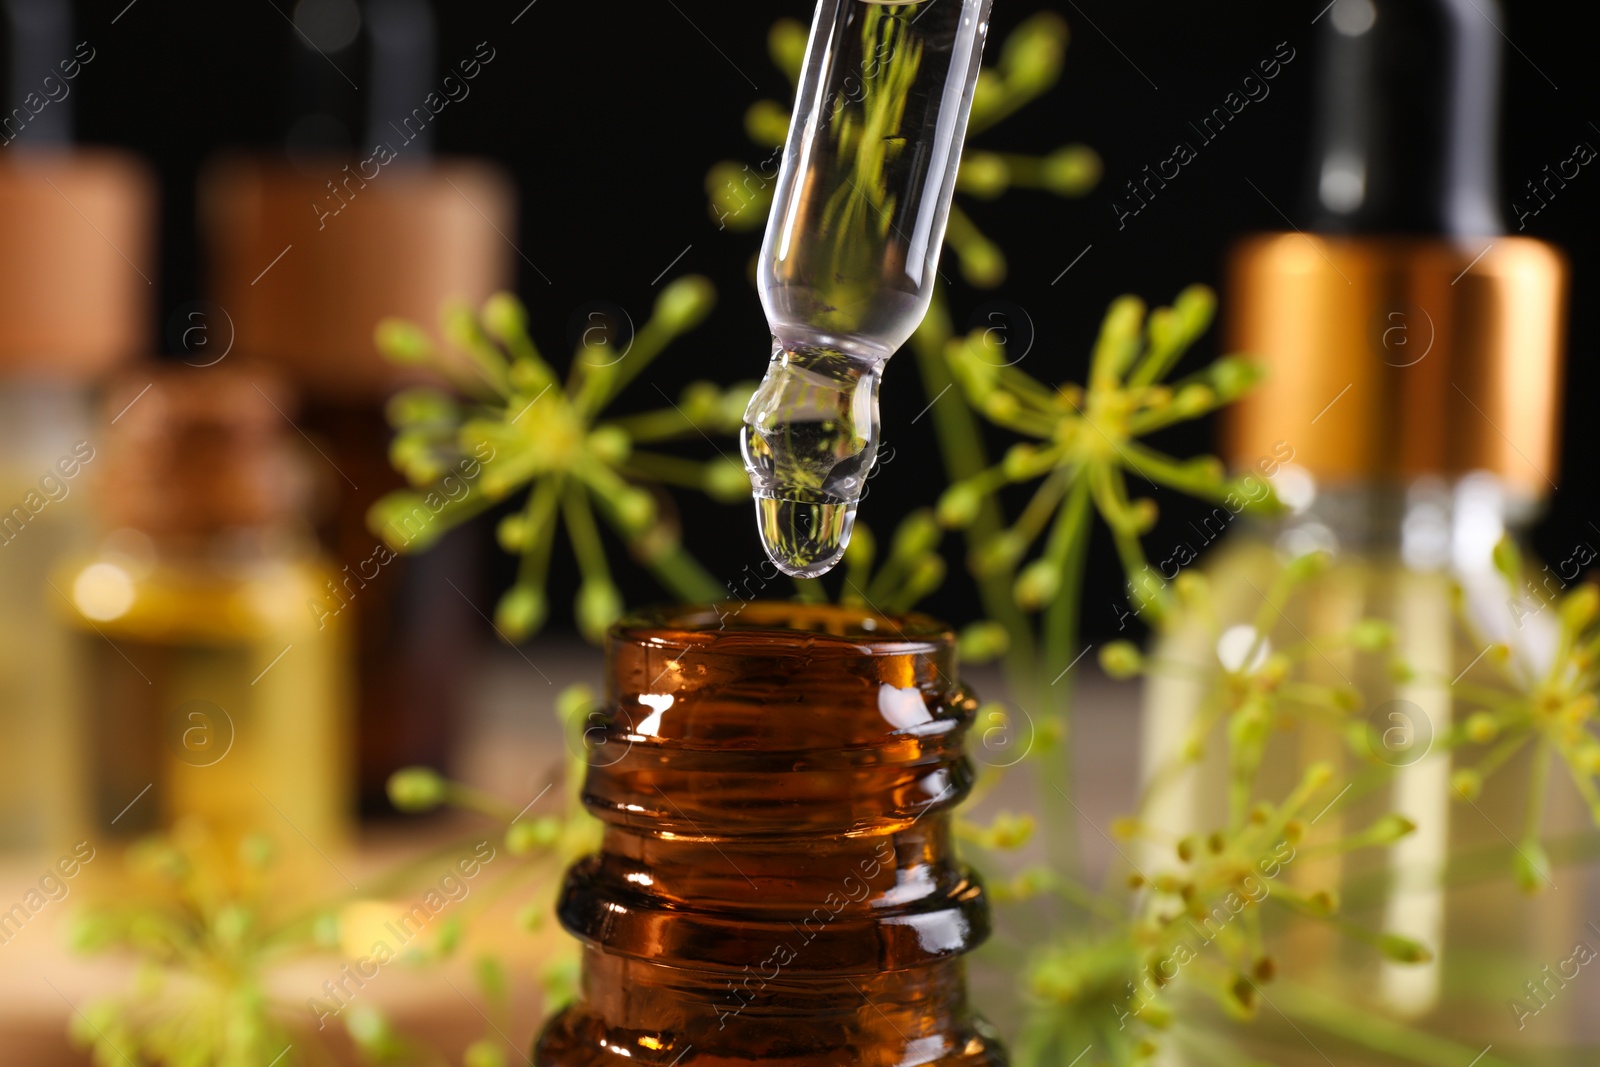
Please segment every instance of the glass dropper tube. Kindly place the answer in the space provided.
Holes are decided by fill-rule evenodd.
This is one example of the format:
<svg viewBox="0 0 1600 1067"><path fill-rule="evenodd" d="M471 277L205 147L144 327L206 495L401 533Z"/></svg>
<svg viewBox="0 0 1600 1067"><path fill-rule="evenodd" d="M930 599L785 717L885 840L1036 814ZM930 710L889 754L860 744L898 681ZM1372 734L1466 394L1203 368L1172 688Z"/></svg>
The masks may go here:
<svg viewBox="0 0 1600 1067"><path fill-rule="evenodd" d="M779 180L760 259L759 288L773 338L771 364L746 413L742 449L752 484L760 534L769 557L788 574L812 578L828 571L844 553L879 442L878 388L883 365L918 327L930 304L987 28L989 0L820 0L810 37Z"/></svg>

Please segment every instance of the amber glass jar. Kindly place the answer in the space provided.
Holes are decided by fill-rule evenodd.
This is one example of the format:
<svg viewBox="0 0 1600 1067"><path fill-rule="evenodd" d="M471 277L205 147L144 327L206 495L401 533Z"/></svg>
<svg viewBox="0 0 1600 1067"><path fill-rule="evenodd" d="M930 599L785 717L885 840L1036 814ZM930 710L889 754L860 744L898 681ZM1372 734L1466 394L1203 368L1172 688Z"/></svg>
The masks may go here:
<svg viewBox="0 0 1600 1067"><path fill-rule="evenodd" d="M573 866L558 906L561 923L583 942L581 999L550 1021L534 1050L539 1067L629 1063L669 1065L987 1065L1007 1062L990 1028L967 1007L963 959L990 931L983 886L954 856L949 812L966 795L973 775L961 748L976 702L957 682L953 634L924 616L893 618L828 606L753 602L729 611L682 609L633 615L615 625L607 643L609 691L593 731L584 804L607 825L600 852Z"/></svg>

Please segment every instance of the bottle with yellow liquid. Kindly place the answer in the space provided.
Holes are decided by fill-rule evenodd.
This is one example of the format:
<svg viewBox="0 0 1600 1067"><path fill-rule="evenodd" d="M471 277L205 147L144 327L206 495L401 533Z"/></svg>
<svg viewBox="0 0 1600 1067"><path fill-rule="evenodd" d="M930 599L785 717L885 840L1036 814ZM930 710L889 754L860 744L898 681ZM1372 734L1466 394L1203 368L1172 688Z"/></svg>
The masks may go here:
<svg viewBox="0 0 1600 1067"><path fill-rule="evenodd" d="M1273 1063L1343 1062L1414 1063L1417 1043L1389 1023L1430 1031L1502 1065L1532 1047L1562 1045L1577 997L1551 994L1535 1027L1513 1006L1581 941L1593 941L1560 874L1529 860L1530 840L1558 838L1586 828L1577 793L1539 758L1543 739L1510 753L1478 791L1458 788L1457 771L1501 758L1469 718L1500 679L1497 660L1537 680L1559 655L1556 604L1509 585L1495 562L1497 546L1520 537L1558 477L1556 438L1566 266L1543 241L1503 234L1494 200L1496 35L1484 15L1427 0L1340 0L1320 27L1322 73L1312 203L1314 232L1256 236L1236 249L1229 268L1230 346L1264 362L1267 383L1230 412L1223 449L1233 467L1269 478L1291 514L1269 525L1231 530L1203 563L1205 603L1180 612L1156 646L1146 696L1143 751L1151 839L1140 864L1168 865L1174 841L1227 828L1256 800L1278 801L1314 762L1332 767L1334 800L1304 828L1306 839L1271 890L1321 900L1345 919L1393 940L1372 944L1324 922L1288 917L1274 929L1279 988L1266 990L1262 1023L1287 1035ZM1226 691L1244 692L1282 655L1271 723L1220 712ZM1346 852L1325 843L1358 837L1390 812L1404 819L1382 848ZM1322 552L1327 564L1291 587L1278 584L1288 564ZM1133 591L1137 609L1179 577L1175 565ZM1262 738L1258 765L1240 766L1240 737L1253 730ZM1162 1064L1194 1063L1174 1039ZM1397 949L1423 944L1432 958Z"/></svg>
<svg viewBox="0 0 1600 1067"><path fill-rule="evenodd" d="M361 576L335 570L315 550L301 518L304 481L286 443L288 400L269 377L224 369L150 368L122 379L108 397L100 486L107 532L98 551L60 572L55 581L69 602L84 685L75 748L87 795L86 830L97 840L126 840L192 819L222 842L261 834L275 841L290 870L334 875L329 855L346 841L352 800L347 734L350 696L344 613L325 606L359 599Z"/></svg>

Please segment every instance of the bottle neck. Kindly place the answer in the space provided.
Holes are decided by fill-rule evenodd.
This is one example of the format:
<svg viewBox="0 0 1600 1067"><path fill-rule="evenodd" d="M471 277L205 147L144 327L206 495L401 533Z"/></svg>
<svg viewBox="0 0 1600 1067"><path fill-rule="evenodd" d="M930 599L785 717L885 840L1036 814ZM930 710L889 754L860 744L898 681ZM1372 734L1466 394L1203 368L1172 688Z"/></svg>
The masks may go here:
<svg viewBox="0 0 1600 1067"><path fill-rule="evenodd" d="M983 888L955 858L949 812L967 793L973 776L961 748L977 703L955 680L954 639L945 627L919 617L893 619L843 608L759 602L631 617L615 627L608 641L609 699L578 724L589 747L583 803L607 825L600 851L571 868L557 911L564 927L584 942L583 1000L552 1022L540 1042L540 1065L583 1062L596 1044L638 1056L641 1033L649 1036L650 1062L668 1063L687 1048L718 1062L997 1063L967 1005L960 957L985 939L990 925Z"/></svg>
<svg viewBox="0 0 1600 1067"><path fill-rule="evenodd" d="M0 461L9 466L21 466L26 477L37 478L64 458L70 462L74 448L89 438L91 421L90 391L86 386L70 381L28 378L12 378L0 383Z"/></svg>
<svg viewBox="0 0 1600 1067"><path fill-rule="evenodd" d="M309 487L305 467L286 439L285 391L269 378L244 370L151 367L118 381L106 401L105 458L98 469L98 502L106 528L140 531L165 554L180 557L256 555L302 523Z"/></svg>
<svg viewBox="0 0 1600 1067"><path fill-rule="evenodd" d="M1318 550L1335 554L1388 555L1414 570L1480 574L1492 569L1492 551L1503 535L1523 536L1536 514L1537 505L1493 475L1481 471L1452 482L1436 477L1419 478L1404 486L1351 485L1319 488L1303 470L1286 466L1273 481L1281 500L1290 507L1290 514L1273 522L1270 534L1279 548L1291 557Z"/></svg>
<svg viewBox="0 0 1600 1067"><path fill-rule="evenodd" d="M1595 549L1583 542L1565 559L1545 565L1525 560L1521 580L1513 586L1495 566L1494 549L1506 535L1520 542L1537 513L1537 502L1490 473L1477 472L1452 483L1440 478L1421 478L1403 488L1353 487L1323 490L1310 497L1296 495L1310 478L1291 466L1273 480L1281 498L1294 507L1291 514L1270 524L1265 533L1285 557L1323 549L1338 557L1369 559L1419 575L1437 575L1434 590L1455 589L1461 598L1460 607L1482 636L1508 645L1534 678L1549 669L1558 646L1557 612L1552 609L1595 555Z"/></svg>
<svg viewBox="0 0 1600 1067"><path fill-rule="evenodd" d="M131 574L145 574L156 570L224 575L255 571L261 567L307 559L317 551L310 528L290 524L276 523L196 531L146 530L126 526L109 531L101 541L100 557L122 563Z"/></svg>

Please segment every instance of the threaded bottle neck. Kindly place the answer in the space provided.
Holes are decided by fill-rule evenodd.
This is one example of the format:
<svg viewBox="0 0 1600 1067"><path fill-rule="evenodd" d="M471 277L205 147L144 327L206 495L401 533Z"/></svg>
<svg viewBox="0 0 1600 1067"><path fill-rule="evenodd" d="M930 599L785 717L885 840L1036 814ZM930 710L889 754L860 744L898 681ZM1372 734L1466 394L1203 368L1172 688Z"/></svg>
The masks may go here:
<svg viewBox="0 0 1600 1067"><path fill-rule="evenodd" d="M774 1057L794 1064L833 1062L842 1049L895 1048L894 1064L920 1049L929 1053L913 1062L987 1063L994 1047L967 1010L960 957L986 938L990 926L982 886L954 858L948 812L968 792L972 773L960 747L977 702L956 681L953 634L926 617L895 619L843 608L758 602L631 617L614 628L607 648L610 676L606 710L593 728L606 734L587 773L583 801L607 825L601 851L572 868L558 908L563 925L585 943L584 1001L553 1022L540 1046L546 1054L622 1040L635 1058L691 1045L703 1056Z"/></svg>

